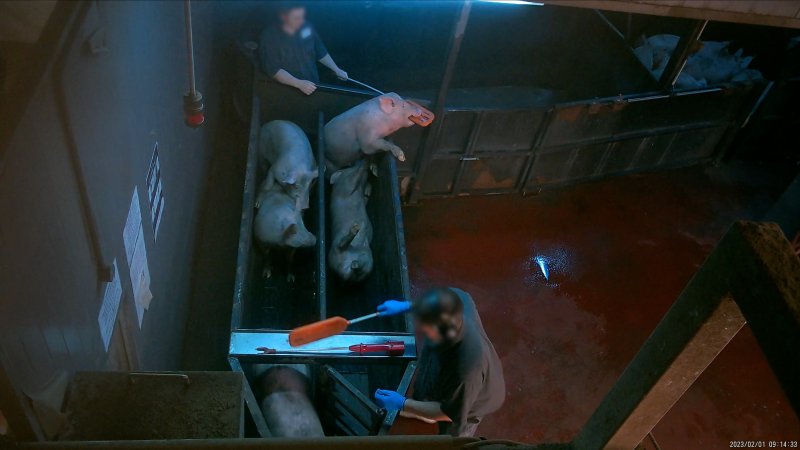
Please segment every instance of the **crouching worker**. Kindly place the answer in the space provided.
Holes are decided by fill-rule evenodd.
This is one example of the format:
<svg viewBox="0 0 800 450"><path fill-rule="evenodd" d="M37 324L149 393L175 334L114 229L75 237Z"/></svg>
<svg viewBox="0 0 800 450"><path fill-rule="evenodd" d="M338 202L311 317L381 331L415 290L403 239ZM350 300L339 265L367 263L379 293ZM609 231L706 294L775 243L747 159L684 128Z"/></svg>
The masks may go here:
<svg viewBox="0 0 800 450"><path fill-rule="evenodd" d="M407 398L394 391L378 389L375 393L375 399L379 405L389 410L399 410L401 416L415 418L428 422L438 422L440 433L456 436L473 436L482 418L500 408L505 398L505 386L501 362L483 327L472 298L464 291L453 288L431 290L415 302L389 300L378 306L378 312L386 316L412 312L416 325L416 329L424 335L413 392L413 398Z"/></svg>

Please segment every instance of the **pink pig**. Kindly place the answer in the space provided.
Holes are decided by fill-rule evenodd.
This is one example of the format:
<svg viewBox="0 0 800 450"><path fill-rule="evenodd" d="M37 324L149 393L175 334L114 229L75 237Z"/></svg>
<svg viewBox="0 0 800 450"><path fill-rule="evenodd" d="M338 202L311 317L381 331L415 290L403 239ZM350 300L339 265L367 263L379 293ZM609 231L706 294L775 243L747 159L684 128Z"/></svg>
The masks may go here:
<svg viewBox="0 0 800 450"><path fill-rule="evenodd" d="M402 128L414 125L409 116L422 114L420 108L411 104L395 93L387 93L371 99L346 111L332 119L329 123L325 125L324 134L326 149L326 159L329 173L351 165L357 161L363 154L372 155L382 151L391 152L399 161L405 161L403 149L383 138Z"/></svg>

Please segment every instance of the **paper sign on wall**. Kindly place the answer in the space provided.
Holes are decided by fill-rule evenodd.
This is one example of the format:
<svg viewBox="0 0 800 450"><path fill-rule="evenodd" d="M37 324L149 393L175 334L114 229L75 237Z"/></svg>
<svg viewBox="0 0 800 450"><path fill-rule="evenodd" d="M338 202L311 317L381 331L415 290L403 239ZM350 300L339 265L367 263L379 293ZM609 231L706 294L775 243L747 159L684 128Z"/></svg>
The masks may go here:
<svg viewBox="0 0 800 450"><path fill-rule="evenodd" d="M154 240L157 239L163 213L165 201L162 186L160 165L158 148L158 144L156 141L149 166L146 180L150 210L150 217L154 232Z"/></svg>
<svg viewBox="0 0 800 450"><path fill-rule="evenodd" d="M105 290L101 307L98 317L98 321L102 340L106 351L108 351L111 339L115 325L120 303L122 291L121 283L116 260L115 258L113 262L114 274L114 278L110 283L106 283Z"/></svg>
<svg viewBox="0 0 800 450"><path fill-rule="evenodd" d="M138 192L138 187L135 187L133 193L128 215L123 233L124 243L131 281L139 326L141 327L145 310L149 308L152 297L150 289L150 277L144 238Z"/></svg>

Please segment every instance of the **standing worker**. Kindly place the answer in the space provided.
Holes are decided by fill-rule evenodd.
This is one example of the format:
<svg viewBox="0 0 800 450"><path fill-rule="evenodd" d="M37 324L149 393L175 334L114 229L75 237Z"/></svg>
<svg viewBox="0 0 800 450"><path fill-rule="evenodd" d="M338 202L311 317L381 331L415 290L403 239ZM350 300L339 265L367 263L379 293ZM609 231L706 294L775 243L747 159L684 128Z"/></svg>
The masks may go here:
<svg viewBox="0 0 800 450"><path fill-rule="evenodd" d="M440 433L456 436L473 436L482 418L500 408L505 398L505 386L501 362L483 327L473 300L469 294L457 288L432 289L415 302L389 300L378 306L378 312L385 316L400 314L412 311L417 329L425 338L418 363L418 371L414 385L413 398L406 398L398 392L379 389L375 392L375 399L380 406L390 410L399 410L402 416L416 418L430 423L438 422Z"/></svg>
<svg viewBox="0 0 800 450"><path fill-rule="evenodd" d="M268 27L261 33L259 42L261 70L281 83L298 89L306 95L312 94L320 80L316 64L318 61L333 71L337 77L343 80L348 80L348 73L338 67L328 52L321 39L312 26L305 18L307 12L302 4L293 2L282 3L279 9L279 23Z"/></svg>

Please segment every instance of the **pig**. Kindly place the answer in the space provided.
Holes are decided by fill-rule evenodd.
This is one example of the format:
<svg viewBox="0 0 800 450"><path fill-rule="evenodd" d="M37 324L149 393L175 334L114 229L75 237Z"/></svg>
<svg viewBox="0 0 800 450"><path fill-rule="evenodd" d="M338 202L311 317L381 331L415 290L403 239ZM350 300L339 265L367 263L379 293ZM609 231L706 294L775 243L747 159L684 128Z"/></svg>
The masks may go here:
<svg viewBox="0 0 800 450"><path fill-rule="evenodd" d="M316 243L316 237L306 229L302 219L302 212L296 208L295 200L278 186L273 186L270 190L263 186L267 182L265 180L259 193L257 204L258 209L254 221L254 233L257 240L264 248L277 247L288 247L292 248L313 247Z"/></svg>
<svg viewBox="0 0 800 450"><path fill-rule="evenodd" d="M274 366L267 370L261 379L260 387L263 397L260 404L261 410L272 437L285 437L289 438L306 437L324 437L324 432L318 416L310 399L310 382L306 376L293 368L286 366Z"/></svg>
<svg viewBox="0 0 800 450"><path fill-rule="evenodd" d="M409 127L414 124L408 117L422 114L421 109L404 100L397 93L387 93L366 101L335 117L324 127L326 162L329 174L353 164L364 155L372 155L383 151L390 152L400 161L405 161L405 155L400 147L383 138L404 127Z"/></svg>
<svg viewBox="0 0 800 450"><path fill-rule="evenodd" d="M318 176L316 163L307 137L300 127L290 121L276 120L264 124L260 130L258 154L262 170L266 170L266 181L263 188L270 189L276 184L286 191L296 203L297 208L306 210L309 206L309 190Z"/></svg>
<svg viewBox="0 0 800 450"><path fill-rule="evenodd" d="M330 203L332 230L332 239L328 256L328 264L343 280L355 282L362 281L371 273L373 266L373 258L370 246L373 234L372 226L367 216L366 207L365 187L368 183L369 174L366 162L362 160L354 166L337 171L331 175L330 180L332 185Z"/></svg>

